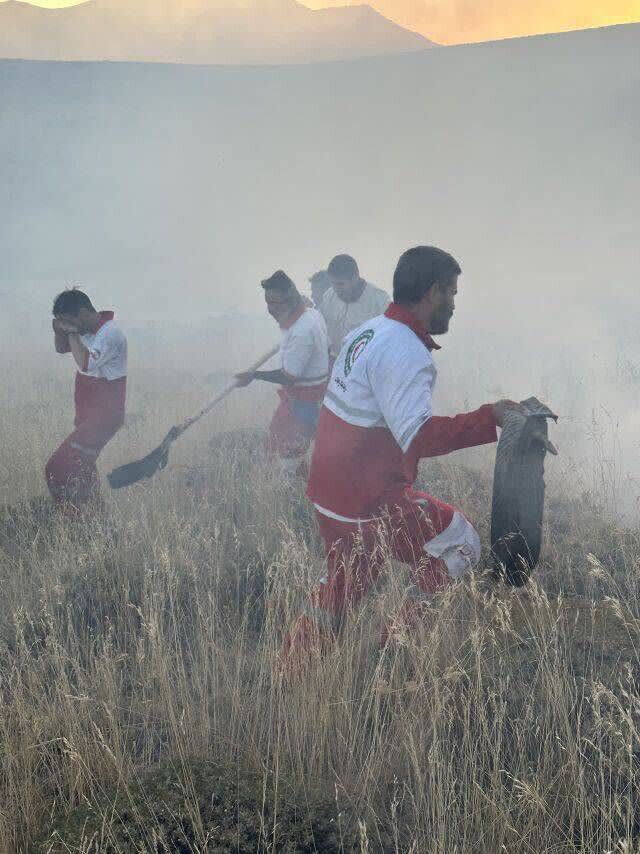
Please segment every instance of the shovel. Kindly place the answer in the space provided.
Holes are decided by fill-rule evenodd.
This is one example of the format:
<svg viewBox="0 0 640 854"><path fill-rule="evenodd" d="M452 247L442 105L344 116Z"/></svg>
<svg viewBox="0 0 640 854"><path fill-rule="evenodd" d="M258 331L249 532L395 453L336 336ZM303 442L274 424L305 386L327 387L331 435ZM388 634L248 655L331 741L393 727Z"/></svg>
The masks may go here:
<svg viewBox="0 0 640 854"><path fill-rule="evenodd" d="M150 478L167 466L170 447L184 432L208 413L239 386L235 380L207 404L198 412L171 428L159 446L142 459L128 463L115 469L107 475L108 481L112 489L120 489ZM257 370L278 352L279 347L275 347L262 357L253 365L249 368L249 372Z"/></svg>

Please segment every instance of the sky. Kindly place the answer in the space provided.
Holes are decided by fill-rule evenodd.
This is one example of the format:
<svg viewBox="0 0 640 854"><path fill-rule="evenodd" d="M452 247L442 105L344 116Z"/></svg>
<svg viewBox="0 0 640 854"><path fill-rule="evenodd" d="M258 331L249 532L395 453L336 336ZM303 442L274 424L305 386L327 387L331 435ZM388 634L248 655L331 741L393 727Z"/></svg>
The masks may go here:
<svg viewBox="0 0 640 854"><path fill-rule="evenodd" d="M529 0L368 0L369 4L386 17L439 43L450 44L474 42L627 23L640 21L640 0L544 0L533 3ZM312 8L346 5L360 5L367 0L304 0L304 4ZM75 5L78 0L39 0L34 5L53 7Z"/></svg>

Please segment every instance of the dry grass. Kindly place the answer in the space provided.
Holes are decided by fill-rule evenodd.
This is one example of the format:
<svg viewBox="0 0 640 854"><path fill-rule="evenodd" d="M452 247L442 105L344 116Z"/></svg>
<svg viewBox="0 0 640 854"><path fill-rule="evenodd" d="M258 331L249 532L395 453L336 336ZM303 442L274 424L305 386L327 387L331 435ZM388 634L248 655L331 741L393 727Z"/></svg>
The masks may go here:
<svg viewBox="0 0 640 854"><path fill-rule="evenodd" d="M283 627L321 564L312 518L301 491L284 488L246 442L207 444L207 426L177 449L172 467L150 484L113 496L108 518L74 526L23 499L41 489L40 471L49 447L63 434L69 382L61 375L5 413L0 541L0 851L272 851L517 852L637 851L640 845L640 547L638 531L619 530L586 500L550 499L546 550L535 582L523 591L509 591L479 573L432 602L419 636L401 637L382 653L377 640L384 612L400 599L406 579L392 566L383 586L350 621L334 652L298 685L282 686L271 670ZM168 407L134 392L131 409L140 417L108 450L102 468L149 448L177 412L186 412L201 390L182 386ZM456 465L433 463L422 475L436 493L460 504L487 532L488 479ZM255 418L242 399L220 414L215 426L249 424ZM34 400L55 388L53 408L38 409Z"/></svg>

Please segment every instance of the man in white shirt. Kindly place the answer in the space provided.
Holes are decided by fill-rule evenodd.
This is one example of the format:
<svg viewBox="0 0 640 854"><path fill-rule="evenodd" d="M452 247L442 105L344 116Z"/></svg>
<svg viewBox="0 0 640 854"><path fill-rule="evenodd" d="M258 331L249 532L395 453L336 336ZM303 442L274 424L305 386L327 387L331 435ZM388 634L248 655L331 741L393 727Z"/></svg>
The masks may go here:
<svg viewBox="0 0 640 854"><path fill-rule="evenodd" d="M344 337L367 320L384 313L390 302L388 294L381 289L367 282L361 277L356 261L350 255L337 255L332 259L327 270L332 286L325 294L318 308L326 322L329 338L331 359L334 360L340 351Z"/></svg>
<svg viewBox="0 0 640 854"><path fill-rule="evenodd" d="M287 475L295 474L304 467L303 460L316 429L320 408L329 374L328 342L325 322L319 312L308 306L290 278L281 269L262 282L268 312L278 323L282 331L280 351L281 367L275 370L260 370L237 374L238 385L245 386L257 379L279 385L280 402L271 421L267 451L280 457L282 472Z"/></svg>
<svg viewBox="0 0 640 854"><path fill-rule="evenodd" d="M48 460L45 471L47 483L54 501L75 512L91 500L99 499L99 483L96 461L102 450L124 423L127 365L127 342L123 333L114 321L114 313L110 311L96 311L87 295L78 289L61 292L54 302L53 309L54 344L57 353L71 353L77 367L74 398L75 404L74 430Z"/></svg>

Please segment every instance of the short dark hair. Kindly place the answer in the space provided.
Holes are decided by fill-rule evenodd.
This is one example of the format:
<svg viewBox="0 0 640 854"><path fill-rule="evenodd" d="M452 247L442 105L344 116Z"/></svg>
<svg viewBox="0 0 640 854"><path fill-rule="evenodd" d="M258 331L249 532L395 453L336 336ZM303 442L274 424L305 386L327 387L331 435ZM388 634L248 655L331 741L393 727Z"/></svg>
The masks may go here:
<svg viewBox="0 0 640 854"><path fill-rule="evenodd" d="M419 246L408 250L400 257L393 277L393 298L395 303L402 304L414 304L420 301L431 288L435 285L447 286L453 278L461 273L461 267L452 255L438 248L430 246Z"/></svg>
<svg viewBox="0 0 640 854"><path fill-rule="evenodd" d="M95 310L89 298L84 292L74 288L61 292L54 300L52 312L54 316L65 314L76 316L83 307L89 310Z"/></svg>
<svg viewBox="0 0 640 854"><path fill-rule="evenodd" d="M294 283L286 273L282 270L278 270L267 278L261 281L261 286L266 290L278 290L287 292L293 290L297 290Z"/></svg>
<svg viewBox="0 0 640 854"><path fill-rule="evenodd" d="M329 273L325 270L321 270L312 274L309 278L309 282L313 285L319 285L325 287L330 287Z"/></svg>
<svg viewBox="0 0 640 854"><path fill-rule="evenodd" d="M337 279L351 279L359 275L359 271L358 266L354 258L345 254L341 254L334 257L329 264L327 270L328 274Z"/></svg>
<svg viewBox="0 0 640 854"><path fill-rule="evenodd" d="M294 305L301 300L301 296L291 278L282 270L278 270L266 279L262 280L261 285L264 290L276 290L282 292L289 298L290 302Z"/></svg>

